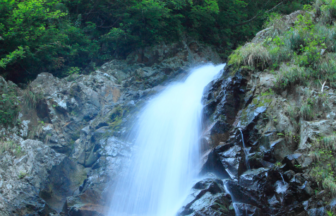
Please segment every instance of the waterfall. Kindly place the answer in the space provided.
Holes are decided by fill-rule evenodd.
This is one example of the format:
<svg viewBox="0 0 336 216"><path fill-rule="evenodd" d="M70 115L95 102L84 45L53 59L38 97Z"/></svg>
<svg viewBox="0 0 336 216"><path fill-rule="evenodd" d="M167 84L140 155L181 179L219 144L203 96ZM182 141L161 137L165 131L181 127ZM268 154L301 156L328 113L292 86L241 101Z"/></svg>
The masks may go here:
<svg viewBox="0 0 336 216"><path fill-rule="evenodd" d="M201 125L201 115L202 107L201 100L205 86L223 69L224 65L220 65L216 66L210 64L193 69L187 79L183 82L178 82L170 84L165 90L149 101L140 115L136 128L132 135L134 144L138 150L132 161L128 172L116 181L115 188L112 194L112 198L110 210L108 216L174 216L180 207L191 186L191 185L199 170L200 160L199 141Z"/></svg>
<svg viewBox="0 0 336 216"><path fill-rule="evenodd" d="M243 146L243 148L245 156L245 160L247 169L249 170L250 168L248 160L248 151L245 145L243 134L241 128L239 128L239 130L241 134Z"/></svg>
<svg viewBox="0 0 336 216"><path fill-rule="evenodd" d="M280 173L284 186L286 183L284 179L283 175L280 171Z"/></svg>

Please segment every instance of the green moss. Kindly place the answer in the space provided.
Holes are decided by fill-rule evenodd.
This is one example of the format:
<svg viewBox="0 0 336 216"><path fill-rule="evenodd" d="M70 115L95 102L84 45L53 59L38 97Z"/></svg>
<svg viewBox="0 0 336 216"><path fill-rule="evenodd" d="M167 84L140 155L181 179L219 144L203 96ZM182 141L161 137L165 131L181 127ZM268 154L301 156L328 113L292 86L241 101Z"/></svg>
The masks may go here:
<svg viewBox="0 0 336 216"><path fill-rule="evenodd" d="M25 178L27 175L27 173L22 171L20 171L18 178L21 179Z"/></svg>
<svg viewBox="0 0 336 216"><path fill-rule="evenodd" d="M255 97L252 101L252 104L257 107L261 107L265 106L268 107L272 101L272 99L266 96L260 96L256 98Z"/></svg>
<svg viewBox="0 0 336 216"><path fill-rule="evenodd" d="M270 89L267 91L262 93L261 96L264 96L262 97L267 96L271 96L275 94L273 90L271 89Z"/></svg>
<svg viewBox="0 0 336 216"><path fill-rule="evenodd" d="M121 106L118 106L113 109L109 116L109 122L110 128L114 131L119 130L123 119L124 115L129 112L128 110L124 110Z"/></svg>

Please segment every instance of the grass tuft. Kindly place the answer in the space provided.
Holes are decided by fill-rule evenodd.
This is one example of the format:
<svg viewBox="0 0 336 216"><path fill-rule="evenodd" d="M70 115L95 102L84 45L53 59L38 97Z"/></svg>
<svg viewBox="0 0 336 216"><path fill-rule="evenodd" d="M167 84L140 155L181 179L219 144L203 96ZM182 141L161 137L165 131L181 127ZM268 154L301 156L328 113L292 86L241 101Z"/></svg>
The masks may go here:
<svg viewBox="0 0 336 216"><path fill-rule="evenodd" d="M329 190L332 194L332 195L336 195L336 187L335 178L331 177L333 176L329 176L323 180L322 184L325 189Z"/></svg>
<svg viewBox="0 0 336 216"><path fill-rule="evenodd" d="M246 65L244 66L249 66L255 68L265 68L271 60L271 58L270 54L266 48L260 43L247 43L247 44L241 47L234 51L232 55L230 55L229 60L229 64L231 64L239 66Z"/></svg>
<svg viewBox="0 0 336 216"><path fill-rule="evenodd" d="M23 100L24 104L30 108L34 108L35 109L37 105L43 98L43 93L41 92L35 93L29 86L23 93Z"/></svg>

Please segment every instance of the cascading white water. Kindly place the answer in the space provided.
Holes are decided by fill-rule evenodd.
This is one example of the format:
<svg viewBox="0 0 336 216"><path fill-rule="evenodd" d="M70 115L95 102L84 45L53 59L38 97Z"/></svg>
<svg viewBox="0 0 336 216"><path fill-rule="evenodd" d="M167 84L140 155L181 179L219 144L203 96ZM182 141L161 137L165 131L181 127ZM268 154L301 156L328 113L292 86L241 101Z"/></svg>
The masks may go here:
<svg viewBox="0 0 336 216"><path fill-rule="evenodd" d="M172 83L165 90L150 101L143 111L138 121L136 129L134 133L135 138L134 140L135 144L138 148L138 152L132 162L128 173L117 181L112 197L111 207L108 216L174 216L180 207L198 171L198 166L200 162L199 140L201 125L201 115L202 107L201 100L205 86L212 81L217 74L223 69L224 65L215 66L210 64L193 69L187 79L183 82Z"/></svg>

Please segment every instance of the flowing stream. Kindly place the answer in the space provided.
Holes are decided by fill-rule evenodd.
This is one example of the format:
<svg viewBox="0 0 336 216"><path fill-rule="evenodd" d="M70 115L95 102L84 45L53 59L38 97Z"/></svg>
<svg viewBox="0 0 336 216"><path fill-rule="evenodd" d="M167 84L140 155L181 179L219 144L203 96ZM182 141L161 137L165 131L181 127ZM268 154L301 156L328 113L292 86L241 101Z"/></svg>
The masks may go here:
<svg viewBox="0 0 336 216"><path fill-rule="evenodd" d="M176 82L169 85L165 90L149 101L141 114L134 132L133 131L134 143L138 148L137 153L131 163L129 171L124 176L117 180L108 216L175 216L190 189L191 185L199 170L200 160L199 138L201 134L201 115L202 107L201 100L205 86L212 81L219 72L223 69L224 65L213 66L209 64L193 69L187 79L183 82Z"/></svg>

